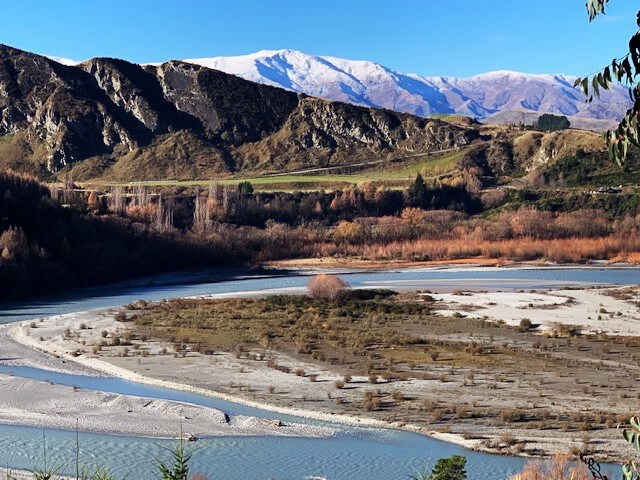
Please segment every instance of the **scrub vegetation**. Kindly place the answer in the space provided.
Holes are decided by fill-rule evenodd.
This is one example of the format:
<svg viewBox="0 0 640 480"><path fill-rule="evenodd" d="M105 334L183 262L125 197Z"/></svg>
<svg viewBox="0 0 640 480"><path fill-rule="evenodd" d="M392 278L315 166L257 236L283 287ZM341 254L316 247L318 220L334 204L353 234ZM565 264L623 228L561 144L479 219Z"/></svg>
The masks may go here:
<svg viewBox="0 0 640 480"><path fill-rule="evenodd" d="M543 175L532 179L529 187L485 186L481 166L502 156L479 148L459 155L456 173L437 179L419 174L401 190L369 182L330 191L260 192L245 180L236 185L211 184L205 189L198 187L111 187L105 191L80 189L70 178L62 187L46 187L29 175L5 171L0 174L0 300L53 292L67 288L95 285L138 276L184 269L256 264L289 259L325 258L397 263L466 260L480 262L530 261L573 262L604 260L636 262L640 251L638 199L634 186L602 192L550 187L552 182ZM554 179L565 171L567 180L572 182L573 162L555 163Z"/></svg>
<svg viewBox="0 0 640 480"><path fill-rule="evenodd" d="M174 300L151 304L133 303L127 316L137 337L171 343L176 356L209 355L222 351L293 376L320 379L300 366L314 364L342 375L342 379L332 383L331 403L314 403L313 408L354 415L360 415L447 432L463 432L471 438L482 439L485 428L503 431L499 441L487 438L484 447L492 451L536 455L540 453L527 444L528 440L514 436L511 429L562 432L585 441L572 447L572 454L587 453L610 458L611 452L600 451L598 443L588 440L592 435L615 434L615 427L634 413L627 399L640 396L640 391L632 380L640 339L581 333L579 328L560 324L554 332L541 332L529 322L514 327L487 320L466 319L463 311L447 318L433 313L437 307L430 295L400 294L384 290L344 290L334 298L313 299L305 296L272 296L258 299ZM294 360L282 364L270 352L278 352ZM274 402L275 392L255 397L258 401Z"/></svg>

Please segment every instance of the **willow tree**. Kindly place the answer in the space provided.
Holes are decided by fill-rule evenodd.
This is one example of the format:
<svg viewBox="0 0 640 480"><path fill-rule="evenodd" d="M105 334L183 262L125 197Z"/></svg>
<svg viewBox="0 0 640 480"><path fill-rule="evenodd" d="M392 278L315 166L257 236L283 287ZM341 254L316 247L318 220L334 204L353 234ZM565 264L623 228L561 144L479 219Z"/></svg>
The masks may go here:
<svg viewBox="0 0 640 480"><path fill-rule="evenodd" d="M591 75L576 80L575 86L579 86L590 103L595 98L599 97L602 89L609 90L613 82L629 86L630 94L633 105L627 112L617 127L604 133L604 139L608 148L610 156L620 165L625 159L630 145L640 146L640 84L636 80L640 73L640 11L638 11L637 19L638 31L629 39L628 50L621 57L613 59L611 64ZM590 21L605 13L610 0L587 0L586 5Z"/></svg>
<svg viewBox="0 0 640 480"><path fill-rule="evenodd" d="M628 51L618 58L613 59L611 64L592 75L576 80L575 86L580 86L584 94L588 97L588 101L593 101L594 97L599 97L601 89L609 90L613 81L629 86L630 97L633 105L626 113L617 128L605 132L604 137L611 157L620 164L625 160L630 145L640 146L640 83L636 80L640 74L640 9L636 17L638 30L630 39L628 45ZM623 437L640 453L640 417L635 417L630 420L630 428L623 430ZM610 0L587 0L586 5L590 21L604 14ZM623 480L640 480L640 470L639 465L631 461L623 465ZM594 478L604 478L598 475L594 471Z"/></svg>

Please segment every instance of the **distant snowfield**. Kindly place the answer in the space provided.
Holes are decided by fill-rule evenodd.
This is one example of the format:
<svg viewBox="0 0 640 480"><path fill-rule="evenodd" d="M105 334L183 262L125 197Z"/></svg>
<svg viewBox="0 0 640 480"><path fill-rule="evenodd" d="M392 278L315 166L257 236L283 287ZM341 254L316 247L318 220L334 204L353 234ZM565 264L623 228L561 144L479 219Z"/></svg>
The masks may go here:
<svg viewBox="0 0 640 480"><path fill-rule="evenodd" d="M586 103L583 94L573 86L576 77L559 74L528 74L504 70L485 73L467 78L433 77L402 73L370 61L344 59L335 57L310 55L296 50L265 50L240 56L183 59L183 61L232 74L248 80L334 101L340 101L370 107L384 108L425 117L435 114L457 114L466 115L492 123L532 123L541 113L551 113L569 116L574 127L598 130L610 127L619 121L630 106L627 89L617 85L591 103ZM47 56L52 60L71 66L82 63L65 57Z"/></svg>
<svg viewBox="0 0 640 480"><path fill-rule="evenodd" d="M442 77L428 77L398 72L371 61L357 61L325 56L316 56L293 50L266 50L243 56L187 59L185 61L239 76L245 79L323 98L425 116L433 114L461 114L483 119L513 111L560 114L572 117L575 123L583 119L601 120L601 124L618 122L629 106L627 89L616 85L612 91L604 93L601 99L588 104L580 92L572 86L576 77L559 74L527 74L505 70L486 73L466 78Z"/></svg>

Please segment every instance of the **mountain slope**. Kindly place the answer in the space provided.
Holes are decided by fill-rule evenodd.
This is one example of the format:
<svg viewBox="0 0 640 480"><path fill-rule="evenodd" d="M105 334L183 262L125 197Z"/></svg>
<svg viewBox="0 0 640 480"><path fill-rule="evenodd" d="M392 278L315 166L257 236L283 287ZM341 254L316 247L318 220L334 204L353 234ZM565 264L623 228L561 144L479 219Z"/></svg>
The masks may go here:
<svg viewBox="0 0 640 480"><path fill-rule="evenodd" d="M534 113L554 113L573 117L574 124L584 121L584 125L611 126L619 120L630 105L626 88L616 86L593 103L587 104L579 91L573 88L574 77L563 75L536 75L505 71L498 71L466 78L430 77L401 73L372 62L347 60L331 57L315 56L292 50L259 51L246 56L190 59L184 61L233 74L249 80L323 98L366 106L384 108L426 117L435 113L458 113L482 119L506 112L523 110ZM600 120L590 124L588 120Z"/></svg>
<svg viewBox="0 0 640 480"><path fill-rule="evenodd" d="M71 67L45 57L0 45L0 165L47 176L72 167L83 177L105 177L129 180L168 178L183 179L206 178L243 170L274 170L339 164L351 161L443 149L467 145L480 136L476 129L383 110L366 108L314 98L244 80L222 72L179 61L143 66L116 59L96 58Z"/></svg>

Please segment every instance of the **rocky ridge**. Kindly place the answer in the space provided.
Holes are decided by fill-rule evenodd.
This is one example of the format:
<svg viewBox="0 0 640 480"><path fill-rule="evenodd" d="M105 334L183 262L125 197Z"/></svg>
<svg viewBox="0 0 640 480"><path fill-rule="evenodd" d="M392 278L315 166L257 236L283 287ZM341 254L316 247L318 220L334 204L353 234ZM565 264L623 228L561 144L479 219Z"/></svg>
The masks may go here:
<svg viewBox="0 0 640 480"><path fill-rule="evenodd" d="M399 156L409 153L460 147L470 144L480 136L476 128L379 109L367 108L315 98L282 89L255 83L218 71L180 61L143 66L116 59L96 58L74 65L64 65L51 59L0 44L0 165L51 177L73 167L80 177L106 177L127 180L167 178L183 179L208 178L240 171L282 170L339 164L362 159Z"/></svg>
<svg viewBox="0 0 640 480"><path fill-rule="evenodd" d="M627 88L617 85L591 103L585 103L585 97L573 85L576 77L558 74L528 74L510 71L495 71L464 78L416 75L399 72L374 62L313 55L294 50L264 51L233 57L219 57L192 59L186 61L240 76L246 79L336 101L381 108L427 117L434 114L463 114L491 123L532 123L543 113L561 114L570 117L573 127L597 130L609 128L616 124L630 106Z"/></svg>

